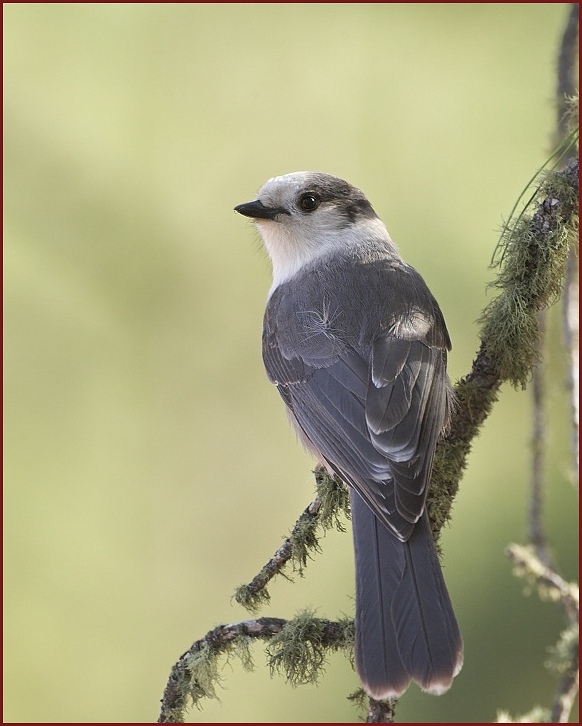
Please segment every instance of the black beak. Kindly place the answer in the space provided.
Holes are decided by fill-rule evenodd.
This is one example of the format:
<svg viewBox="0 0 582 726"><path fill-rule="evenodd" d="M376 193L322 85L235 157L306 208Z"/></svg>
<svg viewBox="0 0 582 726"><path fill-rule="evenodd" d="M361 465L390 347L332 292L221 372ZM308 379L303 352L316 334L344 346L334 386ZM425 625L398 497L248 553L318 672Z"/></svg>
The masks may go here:
<svg viewBox="0 0 582 726"><path fill-rule="evenodd" d="M237 205L234 209L235 211L245 216L256 219L265 219L272 220L276 218L276 216L282 213L289 214L282 208L271 208L263 205L261 201L258 200Z"/></svg>

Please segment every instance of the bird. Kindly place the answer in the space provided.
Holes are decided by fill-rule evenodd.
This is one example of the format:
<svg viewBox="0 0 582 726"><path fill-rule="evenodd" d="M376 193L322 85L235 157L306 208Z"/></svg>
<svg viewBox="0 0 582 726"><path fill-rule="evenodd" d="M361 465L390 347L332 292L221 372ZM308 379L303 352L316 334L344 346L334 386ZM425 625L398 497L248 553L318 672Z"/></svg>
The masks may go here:
<svg viewBox="0 0 582 726"><path fill-rule="evenodd" d="M301 171L270 178L261 188L255 200L237 205L234 211L254 221L272 264L272 281L263 318L262 355L268 379L276 386L300 441L332 475L337 475L349 488L355 560L355 667L364 691L375 700L398 699L414 681L424 692L439 695L447 691L463 665L463 641L441 569L426 508L426 504L436 444L448 424L456 399L446 368L451 343L442 311L420 274L405 262L363 191L346 181L328 173Z"/></svg>

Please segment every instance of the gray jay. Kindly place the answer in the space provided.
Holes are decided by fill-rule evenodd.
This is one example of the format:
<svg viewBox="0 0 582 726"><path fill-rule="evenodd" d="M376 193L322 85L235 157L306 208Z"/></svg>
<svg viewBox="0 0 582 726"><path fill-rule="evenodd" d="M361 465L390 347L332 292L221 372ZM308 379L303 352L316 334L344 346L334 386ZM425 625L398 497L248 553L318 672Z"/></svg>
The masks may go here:
<svg viewBox="0 0 582 726"><path fill-rule="evenodd" d="M446 370L447 351L452 347L441 310L421 276L401 258L385 227L362 192L344 180L323 173L297 172L270 179L259 192L257 200L235 206L235 211L254 219L272 263L273 279L264 317L263 358L269 380L276 385L302 442L330 472L337 474L350 488L356 576L355 624L356 668L365 691L375 699L398 698L412 681L431 694L445 693L462 667L462 639L440 567L425 506L436 442L448 420L454 395Z"/></svg>

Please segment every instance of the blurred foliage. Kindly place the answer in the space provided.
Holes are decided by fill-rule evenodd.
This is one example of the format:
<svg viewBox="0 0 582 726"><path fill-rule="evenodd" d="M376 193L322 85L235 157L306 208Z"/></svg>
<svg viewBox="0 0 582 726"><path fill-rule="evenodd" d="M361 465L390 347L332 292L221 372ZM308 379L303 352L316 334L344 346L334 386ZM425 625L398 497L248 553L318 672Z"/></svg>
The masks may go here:
<svg viewBox="0 0 582 726"><path fill-rule="evenodd" d="M443 308L454 346L449 365L453 379L466 373L478 346L476 321L488 300L489 265L499 229L522 187L547 156L554 128L555 58L568 7L564 4L314 4L4 3L5 349L5 722L152 722L172 664L191 643L219 623L242 620L246 612L230 600L236 585L256 574L313 495L312 463L291 434L279 400L264 376L260 354L261 324L270 271L254 230L231 211L272 176L308 167L336 174L363 188L405 256L423 275ZM443 535L445 574L465 640L465 667L450 692L437 700L411 688L398 705L398 721L490 722L498 709L520 714L550 700L555 684L542 665L562 623L554 606L525 598L503 554L506 543L524 539L529 476L530 398L506 386L473 451L448 530ZM358 713L346 697L359 683L342 655L330 656L327 677L318 685L293 688L264 668L257 651L255 672L226 667L221 698L190 714L193 721L353 721ZM576 497L571 485L567 412L559 312L552 309L547 350L549 409L546 521L553 553L567 579L576 573ZM321 542L322 552L295 583L276 582L266 614L287 618L308 607L331 619L351 614L354 583L350 535L331 530Z"/></svg>

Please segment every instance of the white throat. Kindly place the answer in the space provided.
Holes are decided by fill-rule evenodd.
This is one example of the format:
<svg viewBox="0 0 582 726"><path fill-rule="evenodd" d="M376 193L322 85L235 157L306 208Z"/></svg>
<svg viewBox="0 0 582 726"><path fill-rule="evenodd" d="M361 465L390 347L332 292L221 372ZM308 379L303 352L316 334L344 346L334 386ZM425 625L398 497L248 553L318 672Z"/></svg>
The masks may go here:
<svg viewBox="0 0 582 726"><path fill-rule="evenodd" d="M313 234L297 235L298 230L282 222L259 219L255 220L272 263L273 279L269 297L279 285L291 279L304 268L332 254L340 254L352 249L361 253L374 241L393 246L387 231L381 220L376 217L343 228L310 230ZM371 244L372 249L377 249L377 245Z"/></svg>

